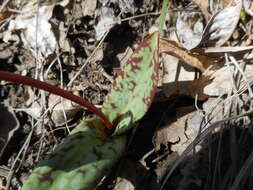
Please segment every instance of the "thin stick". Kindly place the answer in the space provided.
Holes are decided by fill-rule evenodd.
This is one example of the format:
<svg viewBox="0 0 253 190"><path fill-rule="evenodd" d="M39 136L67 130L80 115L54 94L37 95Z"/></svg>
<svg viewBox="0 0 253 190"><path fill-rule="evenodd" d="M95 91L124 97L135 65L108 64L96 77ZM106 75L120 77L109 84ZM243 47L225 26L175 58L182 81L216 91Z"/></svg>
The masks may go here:
<svg viewBox="0 0 253 190"><path fill-rule="evenodd" d="M109 32L109 30L104 34L103 38L102 38L97 46L91 54L87 59L80 69L74 76L67 85L68 87L71 86L74 81L81 73L85 67L90 61L93 57L104 41Z"/></svg>
<svg viewBox="0 0 253 190"><path fill-rule="evenodd" d="M99 117L108 129L112 129L112 124L102 112L89 102L80 97L73 94L72 93L55 86L49 84L32 78L8 72L2 71L0 71L0 80L11 81L11 82L23 84L31 86L36 88L41 89L60 96L64 98L68 99L84 107L85 107L94 113Z"/></svg>

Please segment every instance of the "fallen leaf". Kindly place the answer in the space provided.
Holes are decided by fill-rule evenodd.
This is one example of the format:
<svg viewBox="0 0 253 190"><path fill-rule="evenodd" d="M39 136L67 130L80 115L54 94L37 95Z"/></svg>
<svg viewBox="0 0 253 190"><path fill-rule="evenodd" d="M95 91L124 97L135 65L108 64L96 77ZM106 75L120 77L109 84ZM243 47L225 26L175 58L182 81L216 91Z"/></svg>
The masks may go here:
<svg viewBox="0 0 253 190"><path fill-rule="evenodd" d="M79 111L83 108L79 105L77 105L66 99L64 99L60 97L53 94L50 94L48 98L48 106L50 109L50 115L51 119L53 122L55 127L64 125L66 123L72 120L78 111ZM23 109L26 113L39 120L42 114L42 112L45 107L43 109L43 105L41 105L38 101L34 101L28 100L27 103L32 102L32 103L27 109ZM29 95L31 100L34 96L32 91L28 91L31 93ZM46 119L45 122L47 121Z"/></svg>
<svg viewBox="0 0 253 190"><path fill-rule="evenodd" d="M51 3L48 5L42 5L38 8L37 4L37 0L33 0L28 2L20 11L21 13L16 16L15 20L11 20L8 27L8 30L4 32L3 40L7 43L11 40L13 40L13 35L15 35L14 31L19 31L21 32L20 36L25 47L32 50L32 52L36 55L35 51L38 50L39 55L43 56L47 56L55 52L57 45L57 40L51 24L49 20L52 16L54 8L57 5L65 6L69 4L71 0L65 0L58 3ZM38 17L40 19L37 19L37 15Z"/></svg>
<svg viewBox="0 0 253 190"><path fill-rule="evenodd" d="M204 55L201 55L197 53L194 53L186 49L180 45L176 42L165 38L161 38L159 42L159 49L160 53L165 53L176 57L185 63L202 71L206 70L209 66L214 64L215 62L215 60L211 58Z"/></svg>
<svg viewBox="0 0 253 190"><path fill-rule="evenodd" d="M202 45L213 46L220 46L222 45L229 39L233 32L236 27L240 17L240 13L242 6L242 1L240 0L233 0L228 6L223 9L215 14L210 20L206 26L202 36L202 38L198 46Z"/></svg>
<svg viewBox="0 0 253 190"><path fill-rule="evenodd" d="M204 30L203 22L203 18L201 14L200 13L190 12L182 12L178 17L176 23L176 32L179 40L183 45L186 49L192 49L192 48L197 46L201 40L203 30Z"/></svg>
<svg viewBox="0 0 253 190"><path fill-rule="evenodd" d="M130 190L141 189L147 187L148 187L149 184L143 184L143 183L148 176L148 173L146 168L138 161L136 161L134 162L128 159L127 159L122 162L123 163L121 167L120 166L120 171L117 176L114 188L112 189L117 190Z"/></svg>
<svg viewBox="0 0 253 190"><path fill-rule="evenodd" d="M164 94L166 98L170 98L174 96L183 95L189 95L188 88L188 87L191 82L191 81L195 80L198 75L198 73L195 68L187 64L186 64L178 59L179 56L172 56L176 53L180 53L181 52L176 49L178 46L182 47L182 46L178 45L175 47L172 45L178 43L177 40L178 40L177 36L175 32L171 32L168 37L168 45L167 49L170 50L168 54L162 54L163 62L163 71L162 84L163 94ZM183 51L190 52L184 48L183 49ZM174 51L175 52L171 55L170 54L170 53ZM170 45L170 41L174 42ZM162 51L161 48L160 51Z"/></svg>
<svg viewBox="0 0 253 190"><path fill-rule="evenodd" d="M72 48L71 43L70 43L68 38L67 37L67 29L68 28L64 27L64 23L62 22L60 22L59 25L58 33L59 37L58 42L59 42L59 46L63 52L72 52L70 53L74 54L73 49L75 48Z"/></svg>
<svg viewBox="0 0 253 190"><path fill-rule="evenodd" d="M167 125L166 125L162 127L156 131L153 140L154 144L156 148L154 149L158 150L160 149L160 145L162 144L166 146L170 143L171 147L170 147L173 152L177 152L180 156L182 153L186 148L194 139L197 136L198 132L198 126L189 125L188 127L187 123L188 119L192 118L196 112L194 107L193 106L189 106L187 107L181 107L176 110L175 115L171 116L171 118Z"/></svg>
<svg viewBox="0 0 253 190"><path fill-rule="evenodd" d="M209 96L219 96L224 94L228 94L232 89L233 88L231 78L231 73L229 69L229 67L222 67L222 68L218 70L211 76L212 82L206 86L204 88L203 93ZM246 77L250 77L252 75L253 71L253 65L249 64L247 64L245 68L244 73ZM239 84L242 85L242 83Z"/></svg>
<svg viewBox="0 0 253 190"><path fill-rule="evenodd" d="M210 78L210 76L205 76L205 75L203 76L198 79L191 81L187 87L189 94L190 96L191 94L192 98L196 98L196 94L198 99L200 101L206 100L209 96L204 93L204 88L209 84L212 82Z"/></svg>
<svg viewBox="0 0 253 190"><path fill-rule="evenodd" d="M3 10L0 10L0 23L1 22L6 19L10 17L13 13L7 9L6 8L6 7L14 9L18 7L11 1L8 1L6 5L3 7L2 7L3 3L2 1L1 4L0 9L3 8Z"/></svg>
<svg viewBox="0 0 253 190"><path fill-rule="evenodd" d="M225 8L227 5L228 7L231 2L231 0L221 0L218 2L221 7L224 8ZM235 5L236 1L232 0L233 7Z"/></svg>

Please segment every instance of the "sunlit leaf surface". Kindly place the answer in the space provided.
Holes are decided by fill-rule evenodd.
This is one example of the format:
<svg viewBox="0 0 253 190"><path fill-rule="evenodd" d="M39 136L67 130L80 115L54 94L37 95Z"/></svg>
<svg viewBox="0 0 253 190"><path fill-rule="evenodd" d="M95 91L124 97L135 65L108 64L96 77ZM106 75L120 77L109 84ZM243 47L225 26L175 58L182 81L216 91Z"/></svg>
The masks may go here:
<svg viewBox="0 0 253 190"><path fill-rule="evenodd" d="M126 140L125 136L121 136L112 138L107 137L106 134L95 128L102 124L97 119L93 119L82 123L74 129L68 137L64 141L64 142L55 149L46 160L42 161L37 169L35 169L22 188L22 190L89 190L95 187L104 175L106 175L115 164L118 159L121 155L126 145Z"/></svg>

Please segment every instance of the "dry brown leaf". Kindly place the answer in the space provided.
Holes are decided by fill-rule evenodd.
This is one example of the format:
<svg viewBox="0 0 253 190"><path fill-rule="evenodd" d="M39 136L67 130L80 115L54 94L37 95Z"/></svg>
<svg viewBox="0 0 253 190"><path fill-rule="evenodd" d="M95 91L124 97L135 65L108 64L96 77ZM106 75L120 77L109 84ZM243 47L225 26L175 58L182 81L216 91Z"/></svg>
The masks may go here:
<svg viewBox="0 0 253 190"><path fill-rule="evenodd" d="M170 120L168 124L160 129L156 131L153 141L157 150L159 150L161 144L166 145L171 142L171 149L173 152L177 152L180 156L185 149L193 140L197 135L198 131L199 130L192 125L187 127L187 123L188 119L193 117L196 111L193 111L196 109L192 106L187 106L189 107L181 107L176 110L176 114L170 117ZM190 127L194 127L195 128L190 128Z"/></svg>
<svg viewBox="0 0 253 190"><path fill-rule="evenodd" d="M214 71L206 72L205 74L198 79L195 80L190 83L188 87L189 94L194 98L198 95L198 99L201 100L205 100L209 97L217 96L217 97L225 94L229 94L232 90L233 88L231 78L231 72L229 68L227 67L223 67ZM251 64L247 64L244 71L245 76L249 79L252 75L253 71L253 65ZM245 84L245 81L241 81L239 86L237 87L240 87Z"/></svg>
<svg viewBox="0 0 253 190"><path fill-rule="evenodd" d="M238 1L239 0L220 0L219 3L220 3L222 8L226 8L224 7L229 6L230 2L232 6L236 6Z"/></svg>
<svg viewBox="0 0 253 190"><path fill-rule="evenodd" d="M0 22L1 22L6 19L10 17L10 16L14 13L8 10L9 9L5 10L5 9L1 11L0 12ZM12 9L16 9L17 7L12 1L8 1L6 5L4 6L7 7L8 7ZM0 9L1 7L3 5L0 5Z"/></svg>
<svg viewBox="0 0 253 190"><path fill-rule="evenodd" d="M49 98L49 106L59 101L59 103L54 106L52 110L52 116L51 114L52 119L56 125L56 126L60 126L73 119L73 118L76 114L76 113L82 109L80 105L77 105L70 101L65 99L59 100L62 98L58 97L53 96L55 95L50 95Z"/></svg>
<svg viewBox="0 0 253 190"><path fill-rule="evenodd" d="M163 64L160 64L164 67L163 68L162 85L163 93L164 94L166 98L170 98L174 96L183 95L188 95L187 87L192 80L196 79L196 77L198 73L195 68L191 66L184 63L177 58L173 56L167 54L163 54L162 56L163 60L162 59ZM173 41L177 41L178 40L177 36L175 32L171 32L167 38Z"/></svg>
<svg viewBox="0 0 253 190"><path fill-rule="evenodd" d="M203 72L204 71L209 67L209 66L214 64L214 60L209 57L195 53L192 52L186 49L180 45L176 42L165 38L161 38L159 42L159 47L160 53L165 53L176 57L187 64L198 69Z"/></svg>

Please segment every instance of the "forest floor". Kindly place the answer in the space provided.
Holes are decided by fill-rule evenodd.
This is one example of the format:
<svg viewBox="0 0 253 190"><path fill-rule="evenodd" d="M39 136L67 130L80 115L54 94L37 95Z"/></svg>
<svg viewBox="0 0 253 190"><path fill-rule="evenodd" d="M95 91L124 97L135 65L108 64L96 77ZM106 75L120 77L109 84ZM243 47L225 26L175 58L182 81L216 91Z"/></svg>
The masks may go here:
<svg viewBox="0 0 253 190"><path fill-rule="evenodd" d="M98 185L97 189L136 190L144 189L157 190L164 183L166 189L174 190L193 189L252 189L252 149L253 145L252 120L253 50L252 42L253 38L253 2L246 0L221 1L195 0L170 0L163 37L171 41L166 54L160 54L161 76L156 96L148 112L129 136L130 141L127 151L111 174ZM19 2L10 0L0 0L0 70L11 72L35 78L63 88L89 101L100 108L118 72L138 45L158 24L162 1L156 0L72 0L50 1L24 0ZM46 92L23 85L0 81L0 189L19 190L32 171L69 133L81 120L91 117L92 113L77 105ZM172 167L173 172L167 180L166 176Z"/></svg>

